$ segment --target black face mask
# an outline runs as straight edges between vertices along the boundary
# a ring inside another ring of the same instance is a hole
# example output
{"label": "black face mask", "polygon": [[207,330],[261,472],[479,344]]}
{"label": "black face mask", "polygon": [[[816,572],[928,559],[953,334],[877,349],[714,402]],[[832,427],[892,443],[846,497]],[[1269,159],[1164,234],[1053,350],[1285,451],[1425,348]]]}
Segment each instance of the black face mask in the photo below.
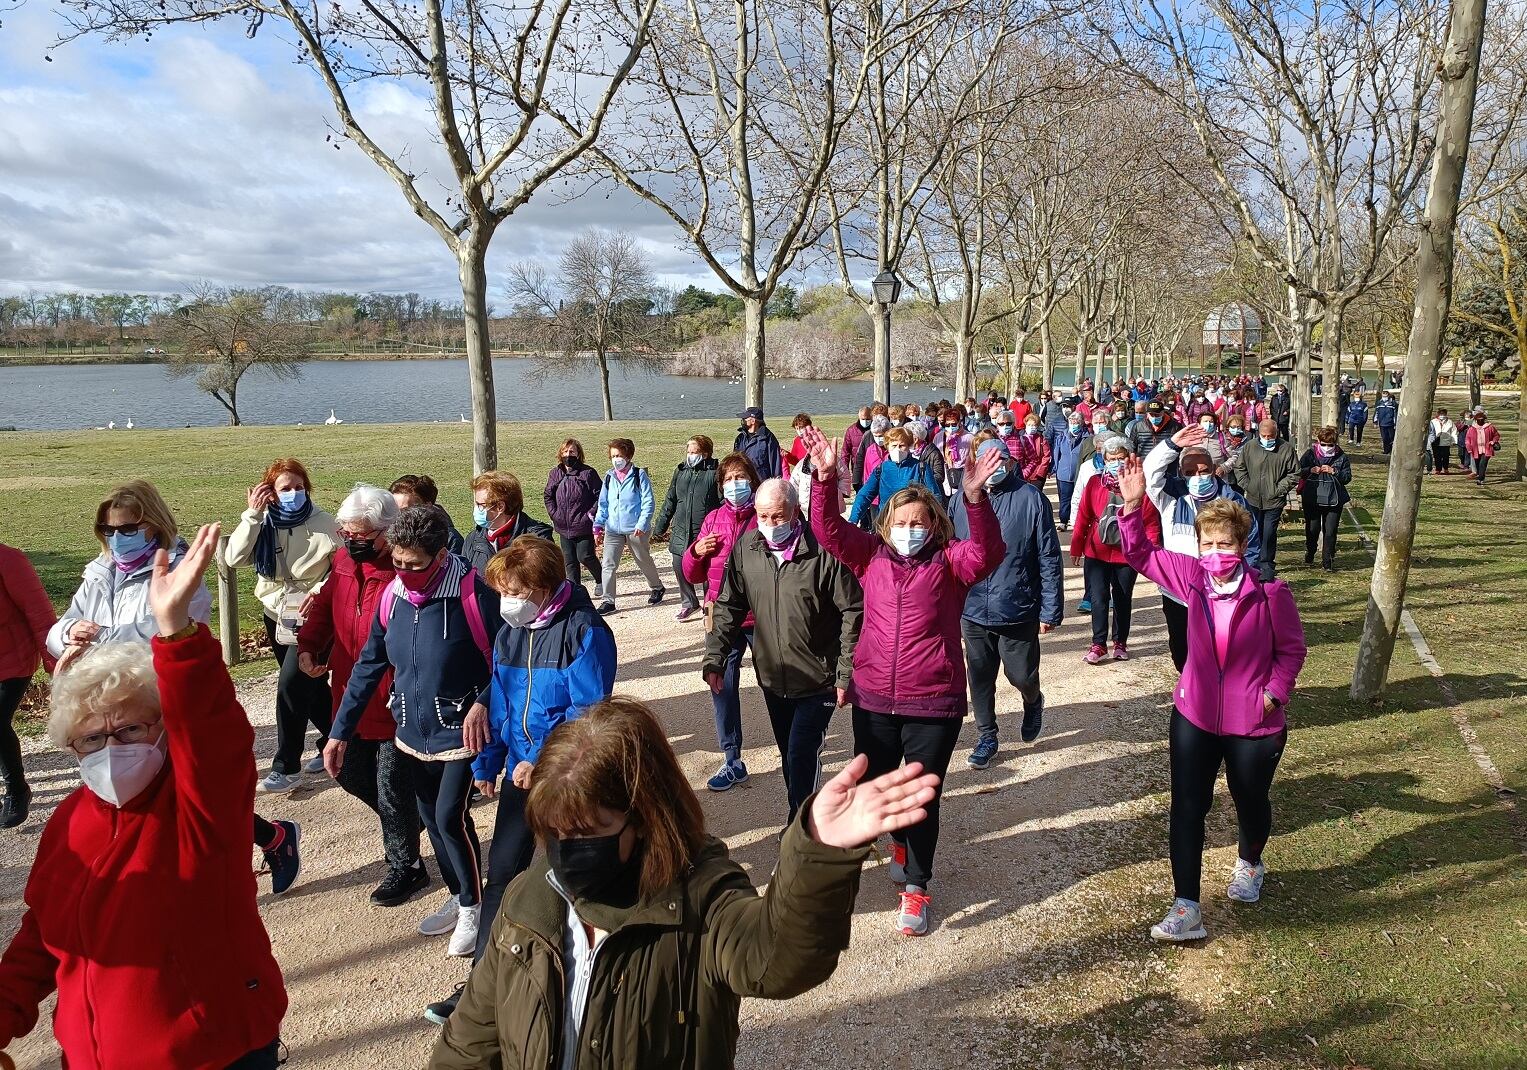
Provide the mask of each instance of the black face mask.
{"label": "black face mask", "polygon": [[590,900],[615,906],[628,906],[635,902],[639,890],[640,868],[640,851],[633,851],[630,859],[622,862],[620,858],[620,841],[625,829],[624,825],[620,832],[608,836],[559,838],[548,836],[546,842],[547,860],[559,883],[575,900]]}
{"label": "black face mask", "polygon": [[576,468],[578,463],[576,456],[572,455],[561,457],[561,462],[563,466],[570,470]]}
{"label": "black face mask", "polygon": [[353,560],[359,563],[373,561],[377,555],[377,548],[374,539],[346,539],[345,544],[347,551]]}

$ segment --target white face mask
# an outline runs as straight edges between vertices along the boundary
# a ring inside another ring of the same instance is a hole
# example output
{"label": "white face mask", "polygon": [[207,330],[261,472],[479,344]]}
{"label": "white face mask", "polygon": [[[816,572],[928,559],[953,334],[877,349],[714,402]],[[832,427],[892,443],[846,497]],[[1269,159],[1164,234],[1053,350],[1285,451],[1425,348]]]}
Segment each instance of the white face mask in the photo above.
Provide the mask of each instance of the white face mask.
{"label": "white face mask", "polygon": [[119,808],[141,793],[155,778],[163,767],[166,755],[167,738],[162,734],[155,743],[109,744],[100,750],[80,758],[80,772],[83,783],[103,801]]}
{"label": "white face mask", "polygon": [[930,533],[928,528],[914,528],[897,526],[890,529],[890,539],[892,547],[899,553],[905,556],[914,556],[924,547],[927,542]]}
{"label": "white face mask", "polygon": [[614,470],[618,471],[622,471],[626,470],[630,463],[629,459],[621,455],[617,455],[611,458],[611,463]]}
{"label": "white face mask", "polygon": [[541,612],[541,607],[529,600],[505,595],[500,598],[500,613],[505,622],[512,627],[524,627],[535,620]]}
{"label": "white face mask", "polygon": [[889,460],[894,464],[899,464],[907,457],[908,449],[901,447],[890,447],[888,451]]}

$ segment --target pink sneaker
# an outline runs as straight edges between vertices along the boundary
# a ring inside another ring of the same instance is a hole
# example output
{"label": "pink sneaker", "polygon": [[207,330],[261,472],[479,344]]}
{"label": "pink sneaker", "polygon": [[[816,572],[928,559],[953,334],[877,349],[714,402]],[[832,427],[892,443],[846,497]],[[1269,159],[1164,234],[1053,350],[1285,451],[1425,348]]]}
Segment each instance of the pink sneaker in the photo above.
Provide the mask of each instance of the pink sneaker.
{"label": "pink sneaker", "polygon": [[1094,665],[1098,664],[1106,658],[1107,654],[1106,648],[1103,645],[1095,644],[1090,647],[1088,651],[1084,656],[1084,660],[1087,664]]}
{"label": "pink sneaker", "polygon": [[1124,661],[1129,660],[1130,656],[1125,643],[1121,642],[1115,642],[1112,656],[1115,661]]}

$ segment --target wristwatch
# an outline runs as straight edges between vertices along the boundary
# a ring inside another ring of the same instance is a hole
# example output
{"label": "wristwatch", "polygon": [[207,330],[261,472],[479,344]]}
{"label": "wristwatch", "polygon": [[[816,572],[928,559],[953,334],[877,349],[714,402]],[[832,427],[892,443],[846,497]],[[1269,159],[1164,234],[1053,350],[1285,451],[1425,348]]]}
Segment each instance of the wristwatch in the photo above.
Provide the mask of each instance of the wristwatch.
{"label": "wristwatch", "polygon": [[163,635],[159,636],[160,640],[164,642],[176,642],[190,637],[196,634],[199,626],[197,622],[193,620],[187,623],[184,627],[169,635]]}

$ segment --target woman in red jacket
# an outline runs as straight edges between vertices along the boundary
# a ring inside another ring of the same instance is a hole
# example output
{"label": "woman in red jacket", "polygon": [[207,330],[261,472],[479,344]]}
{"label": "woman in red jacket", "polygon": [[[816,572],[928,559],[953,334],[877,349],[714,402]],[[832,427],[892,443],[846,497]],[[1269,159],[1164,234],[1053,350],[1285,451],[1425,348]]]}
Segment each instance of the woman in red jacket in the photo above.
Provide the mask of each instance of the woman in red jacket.
{"label": "woman in red jacket", "polygon": [[56,661],[46,649],[46,637],[56,620],[54,609],[33,566],[22,551],[0,543],[0,771],[6,786],[6,797],[0,804],[0,828],[15,828],[28,817],[31,793],[25,777],[19,741],[12,721],[40,661],[52,672]]}
{"label": "woman in red jacket", "polygon": [[[298,636],[299,669],[312,678],[329,673],[333,715],[337,713],[354,668],[377,617],[382,594],[396,576],[385,531],[400,513],[394,495],[364,483],[354,488],[335,514],[342,547],[335,555],[329,579],[311,598]],[[388,704],[391,693],[391,668],[361,715],[336,779],[344,790],[370,807],[380,819],[387,876],[370,895],[371,902],[384,907],[400,906],[429,885],[430,878],[420,855],[421,824],[411,779],[394,745],[396,723]]]}
{"label": "woman in red jacket", "polygon": [[[1092,615],[1092,643],[1083,660],[1094,666],[1108,658],[1109,608],[1113,605],[1113,660],[1127,660],[1133,593],[1136,575],[1124,556],[1118,516],[1124,502],[1119,492],[1119,478],[1127,459],[1134,453],[1128,440],[1118,435],[1103,443],[1103,471],[1084,485],[1079,501],[1072,534],[1071,561],[1084,568],[1085,588]],[[1160,546],[1162,540],[1160,515],[1148,500],[1144,508],[1144,523],[1153,542]]]}
{"label": "woman in red jacket", "polygon": [[147,595],[157,630],[152,644],[109,642],[94,645],[55,681],[48,736],[78,759],[83,784],[61,802],[42,832],[24,895],[27,911],[0,963],[0,1047],[33,1029],[42,1001],[57,988],[53,1027],[64,1064],[74,1070],[268,1070],[278,1065],[279,1029],[288,1003],[283,981],[257,908],[249,841],[255,785],[254,735],[210,631],[188,614],[216,548],[221,525],[203,526],[173,573],[165,548],[157,550]]}
{"label": "woman in red jacket", "polygon": [[[838,479],[836,451],[814,428],[805,436],[819,484],[811,496],[811,528],[824,550],[841,561],[858,577],[864,592],[861,638],[854,651],[852,678],[844,701],[852,703],[855,753],[869,756],[869,776],[877,777],[902,765],[916,763],[943,780],[968,708],[960,619],[969,589],[1000,566],[1005,550],[1000,527],[985,491],[1004,458],[998,450],[968,460],[962,476],[972,537],[954,540],[952,521],[927,487],[915,483],[893,493],[880,511],[875,534],[861,531],[841,515],[831,481]],[[896,928],[905,935],[920,936],[929,931],[929,887],[939,831],[938,796],[926,806],[926,819],[892,838],[891,880],[905,884]]]}

